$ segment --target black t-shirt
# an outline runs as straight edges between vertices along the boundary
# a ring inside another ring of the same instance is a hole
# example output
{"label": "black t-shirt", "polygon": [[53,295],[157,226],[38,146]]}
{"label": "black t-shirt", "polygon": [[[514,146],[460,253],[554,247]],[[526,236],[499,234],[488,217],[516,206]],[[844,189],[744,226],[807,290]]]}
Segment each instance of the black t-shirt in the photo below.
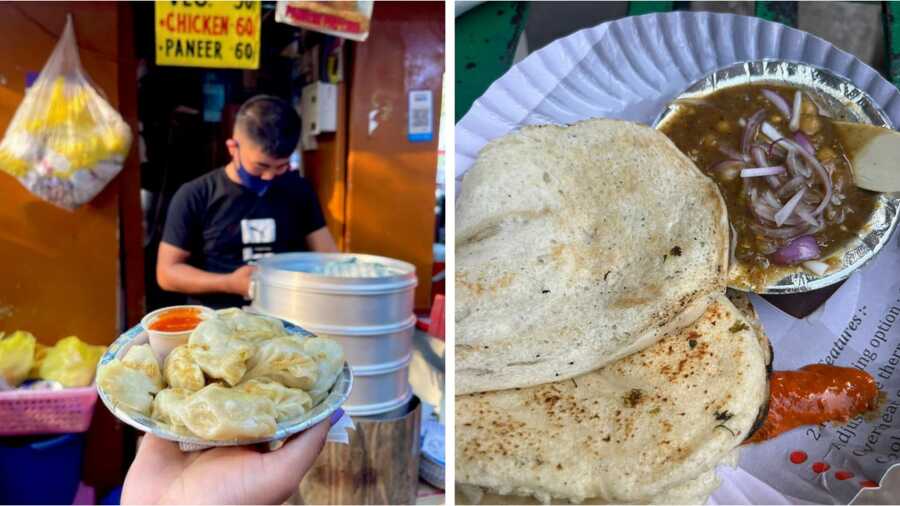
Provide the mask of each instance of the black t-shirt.
{"label": "black t-shirt", "polygon": [[[296,172],[289,172],[276,178],[262,197],[228,178],[223,167],[184,184],[175,194],[169,208],[162,241],[190,252],[189,264],[206,271],[217,273],[229,273],[251,260],[276,253],[308,250],[305,236],[323,227],[325,223],[316,194],[311,185]],[[246,304],[241,296],[220,293],[191,296],[193,302],[217,308]]]}

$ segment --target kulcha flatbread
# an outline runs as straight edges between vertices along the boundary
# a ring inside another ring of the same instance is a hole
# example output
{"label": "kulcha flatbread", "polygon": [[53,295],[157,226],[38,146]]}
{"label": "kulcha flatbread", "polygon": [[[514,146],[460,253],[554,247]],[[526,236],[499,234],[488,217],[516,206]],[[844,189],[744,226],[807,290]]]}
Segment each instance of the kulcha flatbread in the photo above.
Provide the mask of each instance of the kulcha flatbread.
{"label": "kulcha flatbread", "polygon": [[708,475],[747,437],[763,412],[768,397],[766,351],[751,323],[724,295],[716,295],[701,317],[691,325],[645,349],[598,370],[571,379],[533,387],[456,396],[456,478],[459,483],[502,495],[531,496],[543,502],[558,500],[623,503],[669,502],[712,492],[716,481]]}
{"label": "kulcha flatbread", "polygon": [[766,363],[770,371],[773,357],[771,345],[765,332],[756,310],[747,292],[740,291],[728,288],[726,291],[726,296],[735,306],[748,320],[756,332],[765,351]]}
{"label": "kulcha flatbread", "polygon": [[590,120],[573,125],[528,127],[487,144],[463,180],[456,221],[456,393],[461,394],[537,385],[578,376],[640,350],[693,322],[704,310],[711,295],[724,291],[728,257],[728,226],[725,205],[715,183],[700,172],[663,134],[642,125],[610,120]]}
{"label": "kulcha flatbread", "polygon": [[[646,502],[656,505],[670,504],[675,505],[705,504],[710,496],[721,484],[714,469],[703,473],[699,477],[676,486]],[[533,497],[513,496],[502,495],[485,491],[478,487],[457,484],[456,491],[456,504],[465,505],[483,504],[488,505],[538,505],[545,504]],[[582,504],[605,504],[596,498],[586,499]],[[558,499],[550,501],[550,504],[572,504],[567,500]],[[734,462],[722,462],[734,467],[738,461],[734,457]],[[737,451],[733,452],[736,458]]]}

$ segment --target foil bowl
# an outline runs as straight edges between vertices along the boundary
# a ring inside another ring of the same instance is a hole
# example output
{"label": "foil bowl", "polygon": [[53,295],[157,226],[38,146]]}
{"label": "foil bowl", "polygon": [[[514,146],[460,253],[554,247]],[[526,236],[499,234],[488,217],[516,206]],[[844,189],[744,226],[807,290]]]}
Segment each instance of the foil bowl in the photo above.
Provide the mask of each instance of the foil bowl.
{"label": "foil bowl", "polygon": [[[790,86],[801,90],[818,106],[821,113],[836,120],[868,124],[893,129],[893,125],[889,117],[871,97],[848,80],[828,70],[800,62],[764,59],[733,64],[715,71],[692,84],[662,111],[652,125],[657,129],[676,118],[680,108],[679,99],[699,99],[726,88],[750,84],[770,84]],[[869,220],[855,236],[824,259],[836,265],[822,276],[810,272],[801,266],[772,268],[775,275],[770,277],[764,286],[754,286],[747,283],[734,281],[741,269],[740,264],[730,266],[729,287],[739,290],[765,294],[783,294],[809,292],[840,282],[873,258],[887,243],[897,223],[900,195],[881,193]]]}
{"label": "foil bowl", "polygon": [[[183,451],[193,451],[216,447],[267,444],[270,449],[277,449],[288,437],[312,427],[326,419],[339,409],[349,396],[353,380],[350,366],[345,361],[344,366],[330,392],[324,400],[300,417],[278,423],[275,433],[271,436],[263,438],[220,440],[207,440],[186,432],[181,432],[167,425],[158,423],[149,417],[115,404],[98,384],[97,388],[100,398],[110,412],[123,422],[139,430],[173,442],[177,442]],[[137,325],[123,334],[110,345],[98,364],[98,369],[115,358],[122,358],[131,346],[148,343],[149,339],[148,333],[141,325]],[[315,337],[315,335],[289,322],[282,320],[285,328],[291,334],[306,337]]]}

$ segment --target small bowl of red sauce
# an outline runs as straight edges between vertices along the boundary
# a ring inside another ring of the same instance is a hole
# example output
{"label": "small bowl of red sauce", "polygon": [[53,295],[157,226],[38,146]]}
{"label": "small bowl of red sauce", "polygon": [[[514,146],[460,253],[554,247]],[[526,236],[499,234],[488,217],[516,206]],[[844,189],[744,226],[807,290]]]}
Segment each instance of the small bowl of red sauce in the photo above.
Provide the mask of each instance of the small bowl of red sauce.
{"label": "small bowl of red sauce", "polygon": [[214,314],[213,310],[204,306],[196,305],[184,305],[162,308],[147,314],[141,321],[141,326],[148,332],[150,345],[160,363],[163,364],[166,357],[172,349],[183,344],[186,344],[191,333],[203,320]]}

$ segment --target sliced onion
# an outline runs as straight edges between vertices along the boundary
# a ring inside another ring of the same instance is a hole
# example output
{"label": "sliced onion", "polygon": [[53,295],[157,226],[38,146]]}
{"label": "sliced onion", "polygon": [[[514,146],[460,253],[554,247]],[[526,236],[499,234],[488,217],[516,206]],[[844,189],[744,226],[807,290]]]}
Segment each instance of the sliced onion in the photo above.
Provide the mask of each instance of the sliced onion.
{"label": "sliced onion", "polygon": [[813,172],[799,159],[795,150],[789,151],[785,161],[789,170],[792,174],[801,176],[805,178],[810,178]]}
{"label": "sliced onion", "polygon": [[761,132],[772,141],[777,141],[784,137],[774,126],[767,122],[763,122],[761,128]]}
{"label": "sliced onion", "polygon": [[766,156],[766,149],[759,145],[755,145],[751,147],[750,152],[752,156],[753,161],[760,167],[765,167],[770,166]]}
{"label": "sliced onion", "polygon": [[756,187],[752,187],[749,193],[751,211],[760,219],[774,222],[774,214],[781,206],[773,207],[767,203],[764,197],[761,197]]}
{"label": "sliced onion", "polygon": [[833,184],[830,177],[820,162],[812,155],[801,149],[798,152],[812,168],[816,175],[821,179],[825,189],[825,194],[821,202],[813,213],[817,217],[823,211],[830,201],[833,190]]}
{"label": "sliced onion", "polygon": [[750,223],[750,227],[756,232],[767,237],[778,239],[790,239],[802,235],[811,229],[806,223],[791,227],[786,227],[774,228],[765,226],[755,223]]}
{"label": "sliced onion", "polygon": [[762,194],[763,199],[765,200],[767,204],[773,207],[773,209],[777,210],[781,208],[782,204],[776,197],[774,193],[770,190],[765,190]]}
{"label": "sliced onion", "polygon": [[775,166],[773,167],[767,167],[745,168],[741,170],[741,178],[772,176],[778,175],[784,173],[786,169],[782,166]]}
{"label": "sliced onion", "polygon": [[823,262],[814,260],[803,262],[803,267],[811,271],[817,275],[820,276],[824,275],[827,272],[829,265]]}
{"label": "sliced onion", "polygon": [[782,198],[797,191],[800,187],[804,185],[806,181],[806,179],[798,175],[793,178],[780,187],[776,192],[776,197]]}
{"label": "sliced onion", "polygon": [[784,183],[780,180],[778,176],[767,176],[766,179],[767,182],[771,188],[776,190],[780,188],[783,184]]}
{"label": "sliced onion", "polygon": [[801,188],[775,215],[775,222],[778,227],[782,226],[785,222],[793,213],[806,191],[806,188]]}
{"label": "sliced onion", "polygon": [[790,122],[789,127],[792,132],[799,131],[802,99],[802,95],[801,91],[797,90],[794,96],[793,109],[793,113]]}
{"label": "sliced onion", "polygon": [[718,144],[718,150],[733,160],[742,160],[745,162],[750,162],[750,157],[741,153],[735,149],[723,144]]}
{"label": "sliced onion", "polygon": [[813,172],[820,178],[825,189],[825,195],[819,205],[814,212],[814,216],[818,216],[824,209],[830,201],[833,189],[833,184],[829,175],[822,165],[814,155],[805,151],[795,141],[784,138],[776,142],[782,142],[790,149],[794,151],[802,157],[807,164],[812,167]]}
{"label": "sliced onion", "polygon": [[797,131],[793,134],[793,138],[798,145],[812,155],[815,155],[815,150],[809,138],[801,131]]}
{"label": "sliced onion", "polygon": [[789,172],[792,176],[796,177],[801,175],[798,169],[797,164],[797,157],[794,152],[789,150],[785,158],[785,164]]}
{"label": "sliced onion", "polygon": [[809,189],[804,197],[803,196],[802,202],[815,208],[822,200],[822,194],[817,190],[813,188],[810,188],[810,183],[805,186]]}
{"label": "sliced onion", "polygon": [[762,93],[785,117],[788,120],[791,116],[791,111],[790,106],[785,99],[775,92],[767,89],[763,89]]}
{"label": "sliced onion", "polygon": [[[758,219],[767,226],[772,226],[765,222],[775,223],[775,213],[782,207],[779,202],[774,201],[775,206],[769,200],[768,189],[759,196],[755,194],[751,197],[751,210]],[[803,225],[804,223],[798,216],[790,216],[783,224],[788,226]]]}
{"label": "sliced onion", "polygon": [[784,246],[780,248],[769,257],[773,263],[780,265],[794,265],[805,261],[817,259],[821,256],[821,251],[815,239],[812,235],[807,234],[794,239]]}
{"label": "sliced onion", "polygon": [[759,218],[774,223],[774,215],[777,209],[778,208],[773,208],[764,202],[756,198],[756,201],[751,203],[751,208],[754,214]]}
{"label": "sliced onion", "polygon": [[795,211],[798,216],[805,222],[813,226],[819,226],[819,221],[812,215],[811,210],[801,205],[797,207]]}
{"label": "sliced onion", "polygon": [[[773,157],[776,149],[781,149],[791,152],[791,147],[786,145],[791,140],[783,137],[777,140],[776,140],[769,145],[768,156]],[[785,145],[779,145],[784,143]]]}
{"label": "sliced onion", "polygon": [[749,154],[750,147],[751,143],[758,133],[759,126],[763,121],[765,117],[765,109],[759,109],[747,122],[747,124],[743,133],[741,145],[741,150],[743,154]]}

